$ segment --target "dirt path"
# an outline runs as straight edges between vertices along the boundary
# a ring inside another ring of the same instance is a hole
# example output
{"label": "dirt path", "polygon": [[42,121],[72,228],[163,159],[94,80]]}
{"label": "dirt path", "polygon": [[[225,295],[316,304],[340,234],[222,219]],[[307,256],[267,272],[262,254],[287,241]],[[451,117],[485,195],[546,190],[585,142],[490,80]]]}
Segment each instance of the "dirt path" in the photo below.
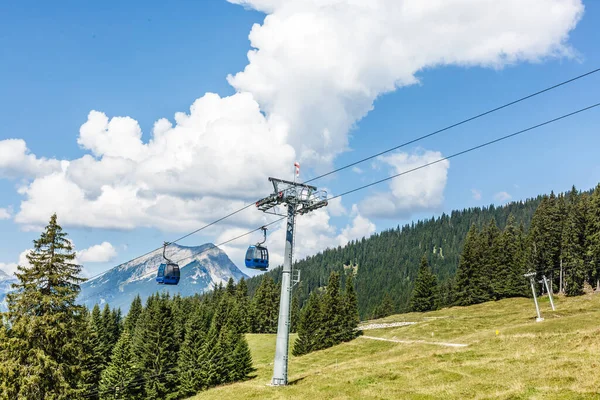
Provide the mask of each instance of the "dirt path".
{"label": "dirt path", "polygon": [[469,345],[465,344],[452,343],[442,342],[432,342],[421,340],[405,340],[389,339],[377,337],[367,336],[361,335],[363,336],[358,336],[361,338],[373,340],[387,341],[389,342],[409,344],[421,343],[449,347],[465,347]]}

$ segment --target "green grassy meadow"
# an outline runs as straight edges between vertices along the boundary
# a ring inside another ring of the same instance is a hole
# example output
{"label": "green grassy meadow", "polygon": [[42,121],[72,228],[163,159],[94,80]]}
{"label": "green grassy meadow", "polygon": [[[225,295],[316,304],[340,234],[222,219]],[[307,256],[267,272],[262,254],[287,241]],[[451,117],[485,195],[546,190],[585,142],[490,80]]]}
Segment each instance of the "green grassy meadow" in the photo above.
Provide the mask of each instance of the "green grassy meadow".
{"label": "green grassy meadow", "polygon": [[539,399],[600,399],[600,294],[589,294],[575,298],[555,297],[556,311],[552,311],[547,297],[540,299],[543,322],[535,323],[535,309],[532,299],[510,299],[467,307],[456,307],[432,312],[394,315],[377,321],[385,323],[407,321],[418,323],[408,326],[364,331],[364,335],[386,339],[467,344],[467,347],[448,347],[426,343],[399,343],[362,338],[338,346],[299,357],[289,356],[289,385],[285,387],[270,387],[276,335],[247,335],[256,371],[251,380],[204,391],[192,399],[243,399]]}

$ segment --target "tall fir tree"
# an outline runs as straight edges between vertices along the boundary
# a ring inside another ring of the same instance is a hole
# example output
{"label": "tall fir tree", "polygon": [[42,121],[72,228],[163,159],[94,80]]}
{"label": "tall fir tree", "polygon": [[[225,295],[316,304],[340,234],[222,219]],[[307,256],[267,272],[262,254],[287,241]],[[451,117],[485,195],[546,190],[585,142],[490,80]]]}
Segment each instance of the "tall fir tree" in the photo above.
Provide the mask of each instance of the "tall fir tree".
{"label": "tall fir tree", "polygon": [[181,346],[180,352],[177,365],[178,383],[178,392],[179,396],[184,397],[191,396],[206,388],[208,384],[203,373],[203,365],[202,352],[206,335],[205,314],[206,312],[204,307],[198,307],[187,321],[185,339]]}
{"label": "tall fir tree", "polygon": [[[155,295],[150,297],[135,329],[133,344],[136,368],[142,371],[142,377],[144,381],[144,399],[163,399],[176,391],[176,374],[164,374],[164,371],[173,371],[176,367],[178,346],[174,337],[173,318],[168,295]],[[154,378],[161,375],[160,379]]]}
{"label": "tall fir tree", "polygon": [[320,340],[324,348],[340,343],[343,339],[344,315],[343,299],[340,292],[340,275],[336,272],[331,272],[326,289],[321,304],[322,308],[321,317],[321,336]]}
{"label": "tall fir tree", "polygon": [[577,191],[573,186],[570,196],[570,201],[567,210],[567,214],[563,232],[562,243],[562,259],[565,268],[564,273],[564,277],[565,293],[569,296],[574,296],[582,294],[586,275],[585,255],[586,251],[586,213]]}
{"label": "tall fir tree", "polygon": [[278,310],[279,296],[277,292],[277,287],[271,277],[265,274],[264,277],[260,285],[257,290],[252,302],[253,326],[253,333],[275,333],[277,328]]}
{"label": "tall fir tree", "polygon": [[321,336],[322,325],[321,322],[322,318],[321,295],[315,290],[311,292],[311,293],[307,302],[301,311],[298,327],[298,336],[293,347],[292,354],[296,356],[304,355],[320,348],[321,344],[319,341]]}
{"label": "tall fir tree", "polygon": [[127,315],[124,322],[124,329],[132,333],[133,333],[138,320],[143,311],[143,307],[141,298],[138,293],[132,302]]}
{"label": "tall fir tree", "polygon": [[98,387],[102,371],[104,367],[104,360],[102,352],[102,348],[99,337],[96,324],[94,324],[91,313],[90,313],[84,329],[81,330],[81,337],[77,339],[81,348],[80,365],[82,374],[80,387],[82,392],[91,399],[98,399]]}
{"label": "tall fir tree", "polygon": [[292,297],[292,299],[290,313],[290,332],[292,333],[296,333],[297,331],[300,314],[299,299],[298,293],[297,289]]}
{"label": "tall fir tree", "polygon": [[343,340],[348,341],[357,337],[361,332],[356,330],[360,321],[358,310],[358,301],[355,289],[354,276],[353,272],[350,272],[347,277],[345,285],[345,291],[343,301],[343,313],[344,317],[343,322]]}
{"label": "tall fir tree", "polygon": [[483,270],[481,256],[482,256],[481,243],[479,232],[475,224],[473,224],[467,235],[461,256],[460,257],[459,264],[456,276],[456,292],[455,297],[456,305],[460,305],[465,306],[484,302],[490,299],[489,292],[485,289],[488,287],[485,281],[486,275]]}
{"label": "tall fir tree", "polygon": [[57,217],[54,213],[38,240],[34,240],[34,248],[27,256],[30,266],[18,266],[15,274],[18,280],[13,286],[14,291],[7,295],[8,308],[7,319],[10,326],[10,341],[12,349],[8,357],[15,368],[12,380],[14,384],[10,391],[17,398],[25,398],[34,400],[47,398],[64,399],[78,397],[82,377],[80,368],[81,348],[77,344],[86,321],[84,308],[75,303],[80,290],[79,284],[86,280],[80,277],[81,266],[74,263],[76,255],[70,242],[57,221]]}
{"label": "tall fir tree", "polygon": [[250,306],[248,295],[248,288],[246,280],[242,277],[238,283],[236,290],[236,299],[241,317],[239,323],[240,332],[249,333],[251,329],[251,325]]}
{"label": "tall fir tree", "polygon": [[432,272],[426,256],[424,255],[421,260],[420,266],[413,291],[410,305],[411,311],[422,312],[435,310],[437,307],[437,296],[438,292],[437,283],[437,278]]}
{"label": "tall fir tree", "polygon": [[113,349],[110,362],[106,369],[102,372],[99,384],[99,392],[101,400],[127,400],[140,399],[144,398],[142,394],[143,382],[140,372],[136,367],[134,355],[132,334],[127,328],[119,338]]}
{"label": "tall fir tree", "polygon": [[387,316],[391,315],[395,312],[394,305],[391,295],[386,291],[381,302],[374,310],[373,313],[373,318],[377,319],[379,318],[383,318]]}
{"label": "tall fir tree", "polygon": [[587,256],[590,264],[590,272],[589,274],[595,282],[596,289],[600,292],[600,184],[598,184],[593,192],[589,201],[588,212],[588,227],[586,237]]}

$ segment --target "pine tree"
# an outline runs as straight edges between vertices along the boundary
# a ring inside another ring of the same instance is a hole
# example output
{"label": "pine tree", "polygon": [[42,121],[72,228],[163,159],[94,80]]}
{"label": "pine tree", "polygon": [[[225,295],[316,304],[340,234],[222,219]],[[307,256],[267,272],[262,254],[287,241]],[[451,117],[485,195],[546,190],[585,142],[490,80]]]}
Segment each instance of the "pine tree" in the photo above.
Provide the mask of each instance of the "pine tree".
{"label": "pine tree", "polygon": [[342,342],[344,335],[344,323],[343,319],[344,315],[343,299],[340,293],[340,275],[336,272],[331,272],[329,279],[322,301],[321,324],[320,339],[324,349]]}
{"label": "pine tree", "polygon": [[501,247],[500,238],[501,234],[496,222],[495,218],[491,218],[488,224],[483,231],[480,237],[481,255],[482,279],[482,284],[487,292],[490,299],[501,299],[504,292],[505,281],[503,279],[503,275],[500,270],[501,252]]}
{"label": "pine tree", "polygon": [[78,343],[81,347],[80,363],[81,373],[82,373],[80,387],[81,391],[92,399],[98,399],[98,386],[104,365],[104,361],[102,352],[102,348],[96,326],[93,322],[92,317],[89,313],[87,322],[81,331],[81,335],[78,339]]}
{"label": "pine tree", "polygon": [[279,297],[277,293],[277,287],[271,277],[267,275],[265,275],[258,288],[252,302],[253,318],[253,333],[275,333],[277,328]]}
{"label": "pine tree", "polygon": [[133,339],[130,331],[126,329],[120,337],[115,346],[111,355],[111,361],[108,366],[102,373],[99,388],[100,399],[104,400],[131,399],[141,399],[143,382],[134,362]]}
{"label": "pine tree", "polygon": [[[131,332],[132,334],[134,330],[137,322],[142,313],[143,309],[142,301],[138,293],[134,299],[131,304],[130,308],[124,323],[124,330]],[[98,311],[99,313],[99,308]]]}
{"label": "pine tree", "polygon": [[589,201],[588,215],[587,244],[587,256],[590,262],[590,272],[591,278],[595,280],[596,284],[596,289],[600,291],[600,184],[598,184],[593,192]]}
{"label": "pine tree", "polygon": [[567,209],[567,215],[562,240],[563,256],[563,260],[565,267],[565,293],[569,296],[574,296],[582,294],[587,271],[585,263],[586,253],[586,234],[585,230],[586,226],[586,214],[575,187],[573,187],[570,198],[571,200]]}
{"label": "pine tree", "polygon": [[188,321],[187,320],[185,339],[181,346],[177,367],[179,386],[179,396],[184,397],[191,396],[206,388],[208,384],[205,380],[202,371],[203,364],[202,351],[206,334],[205,328],[205,310],[201,307],[195,311]]}
{"label": "pine tree", "polygon": [[357,337],[361,333],[356,330],[360,321],[358,310],[358,301],[354,285],[354,276],[352,272],[346,278],[344,300],[343,298],[344,305],[344,309],[343,313],[344,317],[343,332],[343,340],[348,341]]}
{"label": "pine tree", "polygon": [[250,307],[248,296],[248,288],[246,280],[242,277],[238,283],[236,290],[236,299],[241,317],[239,323],[239,328],[241,332],[245,333],[249,333],[251,328],[251,324]]}
{"label": "pine tree", "polygon": [[[142,373],[144,384],[144,399],[163,399],[169,394],[175,392],[176,377],[173,373],[165,375],[164,371],[173,371],[177,361],[177,345],[174,336],[173,318],[168,295],[154,295],[147,300],[147,304],[139,320],[135,330],[133,344],[136,366]],[[160,379],[154,378],[161,375]]]}
{"label": "pine tree", "polygon": [[115,317],[111,311],[108,303],[105,303],[101,316],[100,326],[99,333],[99,337],[102,348],[103,358],[106,364],[110,361],[110,357],[113,348],[118,338],[114,335],[118,329],[116,325]]}
{"label": "pine tree", "polygon": [[481,303],[489,300],[489,294],[486,288],[487,286],[484,281],[486,277],[482,267],[481,256],[482,252],[481,247],[481,242],[477,227],[473,224],[467,235],[460,259],[456,277],[456,305],[460,305],[464,306]]}
{"label": "pine tree", "polygon": [[422,256],[421,263],[418,273],[410,305],[411,311],[422,312],[435,310],[437,307],[437,301],[436,297],[438,292],[437,285],[437,278],[432,272],[426,256]]}
{"label": "pine tree", "polygon": [[320,348],[319,338],[322,336],[320,332],[322,328],[321,321],[321,295],[316,291],[312,291],[306,304],[301,310],[298,328],[298,336],[294,344],[292,352],[293,355],[298,356],[309,353]]}
{"label": "pine tree", "polygon": [[394,314],[394,305],[390,293],[386,292],[381,302],[375,309],[373,313],[373,318],[377,319],[379,318],[383,318],[390,315]]}
{"label": "pine tree", "polygon": [[524,275],[526,271],[523,265],[521,249],[522,244],[520,242],[523,238],[523,233],[517,228],[514,216],[511,214],[498,242],[500,250],[500,259],[499,268],[497,274],[498,279],[497,290],[498,298],[503,298],[520,296],[524,296],[527,292],[527,281]]}
{"label": "pine tree", "polygon": [[[61,399],[77,397],[77,388],[81,381],[80,360],[81,349],[76,345],[85,324],[85,309],[75,303],[80,290],[79,284],[85,280],[79,277],[81,266],[73,263],[75,256],[72,245],[58,224],[55,213],[38,240],[34,240],[34,248],[27,257],[31,266],[27,267],[19,266],[16,275],[18,282],[12,286],[15,290],[7,295],[8,311],[7,316],[8,322],[11,326],[11,347],[14,346],[9,358],[14,362],[16,376],[13,382],[15,384],[11,391],[17,398],[38,399],[52,398]],[[3,397],[7,393],[0,393]]]}

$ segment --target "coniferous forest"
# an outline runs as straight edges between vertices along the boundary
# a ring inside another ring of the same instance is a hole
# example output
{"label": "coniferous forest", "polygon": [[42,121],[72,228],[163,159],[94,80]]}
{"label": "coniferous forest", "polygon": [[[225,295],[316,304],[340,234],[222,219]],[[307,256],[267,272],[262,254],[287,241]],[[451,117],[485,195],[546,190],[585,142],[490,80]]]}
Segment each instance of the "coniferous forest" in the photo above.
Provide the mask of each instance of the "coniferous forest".
{"label": "coniferous forest", "polygon": [[[346,246],[329,249],[296,262],[293,267],[302,271],[302,284],[296,292],[300,308],[308,305],[311,293],[326,284],[328,275],[332,272],[340,273],[343,279],[350,271],[356,271],[355,281],[359,313],[362,319],[383,317],[392,313],[431,309],[455,305],[466,305],[516,296],[531,296],[529,280],[522,275],[529,271],[537,272],[536,281],[545,275],[551,283],[553,291],[571,295],[581,294],[586,284],[600,290],[600,184],[594,190],[581,192],[573,188],[567,193],[543,195],[497,207],[470,208],[377,233],[369,238],[352,241]],[[255,277],[248,280],[249,293],[253,294],[263,278]],[[280,267],[267,272],[276,283],[279,279]],[[423,271],[423,262],[428,264]]]}
{"label": "coniferous forest", "polygon": [[[252,378],[252,359],[244,333],[276,333],[280,290],[278,268],[257,277],[235,283],[232,279],[208,293],[184,298],[158,292],[143,303],[139,297],[135,298],[127,315],[106,305],[88,310],[76,303],[81,277],[72,246],[53,215],[28,257],[30,267],[18,267],[16,289],[7,296],[8,312],[4,313],[0,330],[0,399],[173,399],[184,398],[214,386]],[[505,298],[532,295],[525,273],[534,271],[537,279],[547,276],[553,291],[570,296],[581,295],[585,290],[600,289],[600,188],[600,184],[593,191],[550,194],[500,207],[467,209],[383,232],[318,254],[295,263],[302,271],[303,280],[293,291],[290,321],[291,331],[299,333],[291,353],[298,356],[354,339],[360,333],[357,329],[361,317],[381,317],[402,311],[427,311],[454,305],[467,305]]]}

